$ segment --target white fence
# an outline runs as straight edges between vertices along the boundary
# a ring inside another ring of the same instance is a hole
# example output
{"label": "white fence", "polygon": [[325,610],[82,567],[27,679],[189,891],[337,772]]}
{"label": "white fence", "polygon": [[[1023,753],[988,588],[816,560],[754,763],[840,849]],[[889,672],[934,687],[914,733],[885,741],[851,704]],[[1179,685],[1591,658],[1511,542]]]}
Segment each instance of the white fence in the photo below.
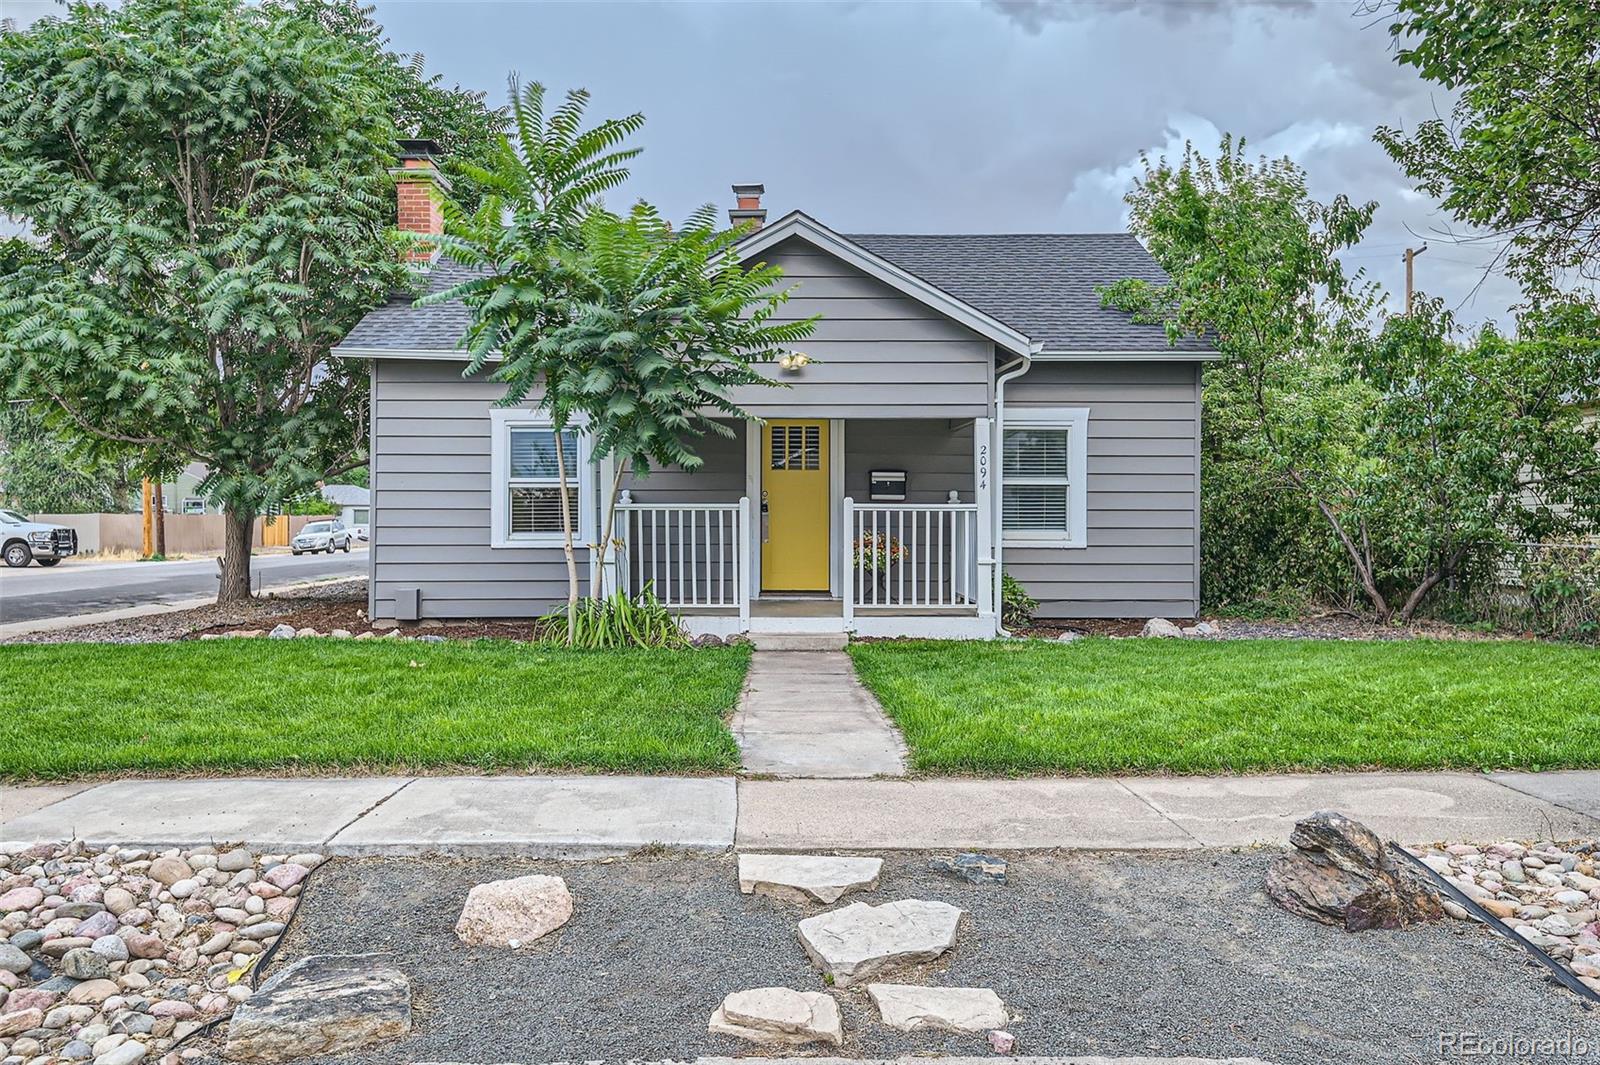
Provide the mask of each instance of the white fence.
{"label": "white fence", "polygon": [[858,504],[847,498],[844,502],[844,601],[849,614],[860,608],[891,607],[925,610],[971,610],[978,602],[977,574],[978,512],[977,504]]}
{"label": "white fence", "polygon": [[749,616],[748,576],[750,571],[748,497],[733,503],[635,503],[625,495],[617,507],[618,574],[623,590],[634,595],[649,587],[664,605],[675,608],[738,608],[741,619]]}

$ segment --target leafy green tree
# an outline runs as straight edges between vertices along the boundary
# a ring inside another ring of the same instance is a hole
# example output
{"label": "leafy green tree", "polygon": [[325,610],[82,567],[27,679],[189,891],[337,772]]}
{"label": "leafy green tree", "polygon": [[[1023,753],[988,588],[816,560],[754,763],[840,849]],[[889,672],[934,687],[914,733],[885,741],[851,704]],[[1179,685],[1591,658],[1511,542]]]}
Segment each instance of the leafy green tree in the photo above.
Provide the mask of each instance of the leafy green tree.
{"label": "leafy green tree", "polygon": [[130,508],[138,479],[131,456],[78,435],[64,435],[50,426],[41,411],[24,402],[0,402],[0,501],[9,508],[32,513],[72,513],[121,512]]}
{"label": "leafy green tree", "polygon": [[1584,423],[1582,407],[1600,400],[1600,341],[1572,341],[1570,314],[1583,311],[1571,303],[1524,320],[1519,338],[1509,340],[1488,328],[1466,342],[1459,340],[1451,316],[1436,298],[1416,303],[1413,315],[1389,317],[1377,342],[1362,352],[1356,371],[1375,399],[1364,434],[1368,442],[1364,495],[1386,540],[1378,546],[1388,578],[1403,596],[1397,616],[1407,620],[1439,583],[1459,573],[1474,554],[1496,561],[1516,542],[1580,536],[1600,527],[1600,427]]}
{"label": "leafy green tree", "polygon": [[[1269,571],[1285,546],[1297,548],[1289,557],[1322,576],[1322,542],[1309,525],[1320,515],[1344,553],[1365,596],[1381,602],[1375,563],[1352,475],[1360,451],[1361,393],[1343,377],[1342,354],[1362,345],[1378,293],[1360,274],[1348,275],[1336,256],[1359,242],[1377,205],[1356,205],[1341,196],[1325,206],[1308,196],[1305,173],[1288,159],[1249,161],[1242,145],[1226,137],[1214,162],[1188,147],[1180,163],[1145,161],[1145,173],[1128,196],[1132,228],[1173,280],[1169,286],[1129,279],[1108,287],[1102,298],[1143,321],[1163,324],[1172,338],[1191,334],[1210,338],[1225,359],[1205,370],[1203,549],[1234,582],[1219,598],[1278,596],[1284,581],[1304,581],[1303,575]],[[1237,558],[1246,529],[1271,538],[1244,546],[1251,563]],[[1280,514],[1290,524],[1261,526],[1262,513]]]}
{"label": "leafy green tree", "polygon": [[219,601],[248,598],[251,522],[256,514],[363,460],[366,377],[328,352],[363,313],[410,280],[391,227],[394,130],[383,77],[373,75],[371,54],[276,2],[258,6],[241,0],[132,0],[114,9],[81,1],[23,31],[0,33],[0,210],[29,222],[42,245],[17,268],[0,275],[0,377],[14,396],[47,398],[78,431],[103,440],[208,464],[208,494],[222,502],[228,517]]}
{"label": "leafy green tree", "polygon": [[[492,167],[460,166],[486,192],[477,211],[470,212],[446,202],[444,254],[483,271],[480,276],[423,299],[422,303],[463,299],[474,313],[465,344],[470,354],[468,373],[481,372],[493,357],[500,360],[491,377],[508,385],[501,405],[518,405],[537,390],[536,403],[560,434],[580,425],[593,441],[595,456],[616,456],[618,471],[648,469],[652,463],[697,468],[696,440],[707,432],[727,433],[714,417],[748,418],[728,396],[733,387],[764,382],[753,366],[809,333],[812,323],[771,320],[786,296],[775,288],[782,274],[765,264],[747,269],[727,254],[739,234],[717,231],[709,206],[676,229],[643,204],[623,219],[603,209],[598,199],[627,179],[627,164],[640,150],[624,143],[644,122],[639,113],[585,128],[586,92],[575,91],[547,115],[544,88],[536,82],[520,90],[512,80],[513,136],[501,137]],[[580,594],[567,468],[562,448],[555,448],[568,580],[568,640],[574,635]],[[612,483],[599,557],[602,561],[610,544],[616,494]]]}
{"label": "leafy green tree", "polygon": [[[573,282],[570,260],[582,248],[581,223],[603,194],[622,184],[630,174],[625,164],[641,151],[621,145],[644,124],[640,113],[582,128],[589,95],[583,90],[570,91],[562,104],[546,115],[544,86],[536,82],[520,89],[514,76],[510,82],[512,122],[510,134],[498,137],[488,165],[460,162],[456,168],[485,192],[472,212],[446,198],[441,204],[444,221],[443,253],[457,262],[479,268],[479,276],[419,300],[419,305],[461,299],[474,314],[463,344],[470,352],[466,375],[480,373],[492,358],[500,360],[490,379],[507,383],[501,406],[517,406],[540,384],[539,409],[547,413],[558,436],[571,430],[583,411],[585,368],[567,359],[553,334],[571,321]],[[555,448],[568,583],[569,635],[576,617],[579,585],[569,487],[564,448]]]}
{"label": "leafy green tree", "polygon": [[396,133],[402,137],[431,139],[440,145],[444,165],[453,175],[452,198],[466,210],[476,210],[483,192],[471,178],[454,170],[457,162],[481,165],[489,164],[497,136],[506,130],[505,110],[488,108],[484,93],[445,84],[443,76],[426,74],[424,55],[394,52],[381,26],[373,17],[374,7],[349,0],[269,0],[349,41],[371,58],[369,72],[378,82],[381,94],[389,100]]}
{"label": "leafy green tree", "polygon": [[1375,137],[1423,191],[1439,199],[1457,219],[1511,239],[1509,264],[1527,285],[1544,290],[1569,270],[1591,280],[1600,275],[1600,47],[1600,5],[1588,0],[1398,0],[1390,28],[1399,60],[1458,96],[1450,117],[1427,120],[1409,133],[1384,126]]}
{"label": "leafy green tree", "polygon": [[551,335],[569,369],[582,368],[576,405],[585,412],[596,455],[616,457],[615,481],[610,485],[597,559],[603,565],[612,545],[617,491],[625,471],[644,474],[654,466],[676,466],[692,472],[704,463],[694,448],[707,432],[731,438],[735,432],[719,419],[749,420],[751,416],[730,398],[733,388],[777,385],[756,369],[811,334],[816,319],[777,321],[773,317],[786,300],[780,268],[762,262],[746,269],[731,252],[743,230],[718,230],[715,206],[705,205],[677,228],[662,218],[654,208],[641,202],[624,218],[597,209],[580,226],[581,249],[565,254],[576,297],[566,323]]}
{"label": "leafy green tree", "polygon": [[1569,299],[1526,314],[1514,339],[1487,330],[1465,343],[1437,300],[1421,299],[1413,316],[1389,318],[1375,338],[1367,330],[1377,291],[1359,277],[1346,277],[1335,256],[1358,241],[1374,210],[1338,199],[1326,207],[1308,198],[1302,171],[1287,160],[1247,163],[1227,141],[1215,164],[1188,150],[1180,166],[1151,165],[1130,197],[1135,228],[1173,280],[1169,285],[1124,281],[1106,291],[1107,302],[1166,325],[1171,335],[1208,334],[1225,357],[1206,384],[1207,418],[1232,430],[1226,442],[1211,440],[1213,469],[1259,475],[1261,482],[1294,492],[1324,520],[1376,616],[1408,620],[1434,589],[1474,559],[1496,558],[1512,542],[1595,529],[1600,517],[1600,429],[1583,423],[1581,410],[1600,400],[1600,352],[1593,305]]}

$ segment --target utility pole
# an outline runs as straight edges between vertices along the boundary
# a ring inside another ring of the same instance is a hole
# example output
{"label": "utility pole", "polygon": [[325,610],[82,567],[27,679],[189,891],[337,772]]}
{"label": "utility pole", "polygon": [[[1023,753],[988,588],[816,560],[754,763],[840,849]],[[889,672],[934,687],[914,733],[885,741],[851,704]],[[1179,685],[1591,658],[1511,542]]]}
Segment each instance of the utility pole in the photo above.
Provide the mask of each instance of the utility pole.
{"label": "utility pole", "polygon": [[1405,280],[1405,313],[1408,318],[1412,314],[1414,285],[1414,262],[1416,257],[1429,249],[1425,243],[1421,248],[1413,249],[1408,247],[1404,253],[1404,259],[1406,275]]}
{"label": "utility pole", "polygon": [[153,553],[152,494],[152,485],[149,477],[144,477],[142,483],[142,557],[147,558],[151,557]]}

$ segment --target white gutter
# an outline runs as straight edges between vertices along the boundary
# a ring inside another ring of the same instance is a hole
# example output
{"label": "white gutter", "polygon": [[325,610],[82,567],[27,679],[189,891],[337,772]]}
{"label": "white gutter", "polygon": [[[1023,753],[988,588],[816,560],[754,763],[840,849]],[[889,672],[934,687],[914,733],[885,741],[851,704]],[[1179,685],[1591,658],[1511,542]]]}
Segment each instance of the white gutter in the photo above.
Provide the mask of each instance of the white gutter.
{"label": "white gutter", "polygon": [[993,502],[989,519],[992,523],[991,550],[993,557],[993,601],[995,605],[997,632],[1003,636],[1013,635],[1003,627],[1003,553],[1004,409],[1005,384],[1010,380],[1026,373],[1031,368],[1034,356],[1043,348],[1041,344],[1033,346],[1016,360],[1002,369],[996,376],[992,450],[995,487],[991,496]]}

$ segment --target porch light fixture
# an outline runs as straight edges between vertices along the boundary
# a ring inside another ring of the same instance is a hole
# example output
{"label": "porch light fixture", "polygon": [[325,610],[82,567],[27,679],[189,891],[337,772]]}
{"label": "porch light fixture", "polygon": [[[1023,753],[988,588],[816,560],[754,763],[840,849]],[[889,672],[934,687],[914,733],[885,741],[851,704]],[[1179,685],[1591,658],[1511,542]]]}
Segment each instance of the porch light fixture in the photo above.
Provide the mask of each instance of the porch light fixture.
{"label": "porch light fixture", "polygon": [[796,373],[811,362],[809,356],[802,352],[790,352],[781,357],[778,361],[779,367],[786,372]]}

